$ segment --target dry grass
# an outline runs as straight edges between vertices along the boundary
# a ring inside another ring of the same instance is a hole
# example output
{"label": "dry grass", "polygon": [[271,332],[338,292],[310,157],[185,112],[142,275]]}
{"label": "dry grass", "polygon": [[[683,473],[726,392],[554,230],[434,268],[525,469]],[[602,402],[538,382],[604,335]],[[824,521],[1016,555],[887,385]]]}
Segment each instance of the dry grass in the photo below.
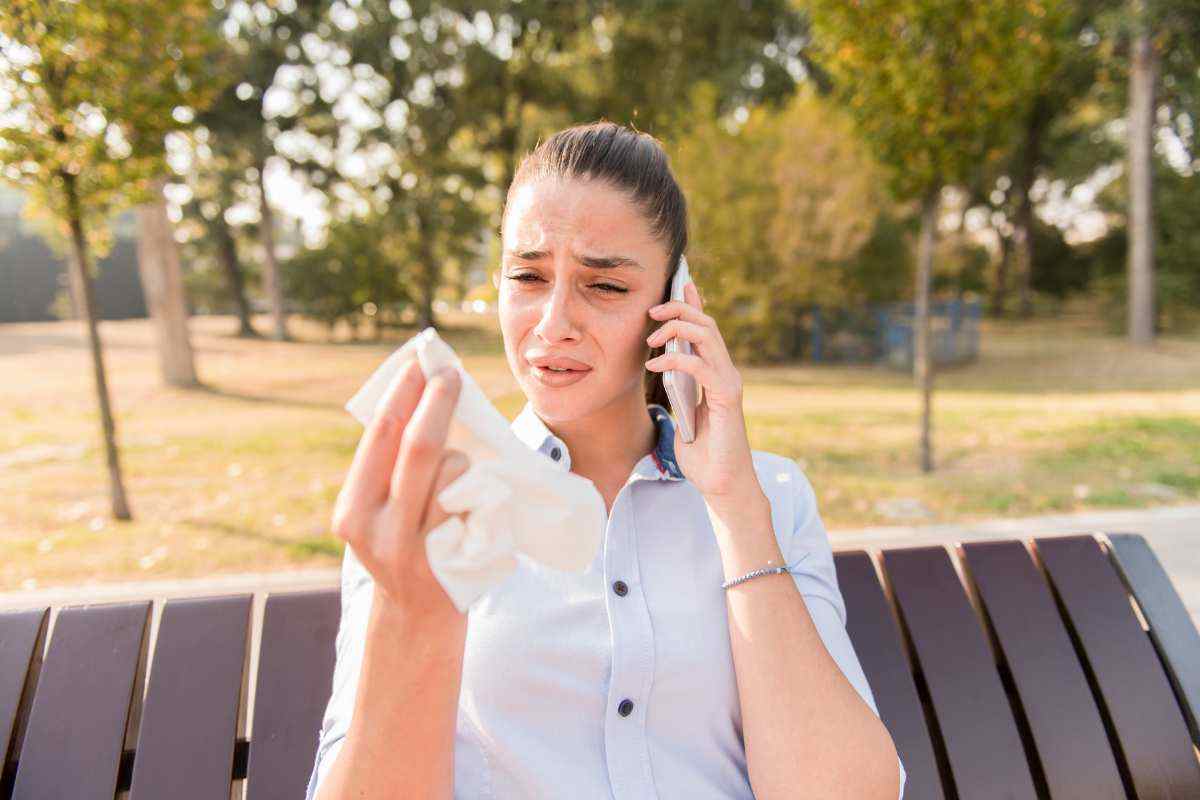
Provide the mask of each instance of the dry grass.
{"label": "dry grass", "polygon": [[[127,489],[135,521],[117,524],[108,517],[106,481],[91,371],[79,323],[0,325],[0,549],[0,589],[337,565],[340,549],[327,529],[329,512],[362,429],[341,406],[377,364],[414,330],[380,343],[327,342],[322,329],[295,324],[298,343],[240,340],[229,317],[199,317],[190,323],[203,389],[188,391],[160,387],[152,327],[144,320],[104,322],[101,329]],[[985,323],[980,361],[938,375],[934,427],[938,471],[926,477],[915,467],[917,397],[908,376],[881,368],[795,366],[745,369],[747,418],[753,446],[797,458],[814,483],[828,527],[891,522],[876,503],[896,499],[918,500],[939,521],[1084,508],[1146,505],[1200,498],[1200,339],[1165,339],[1149,351],[1136,350],[1085,319],[1028,323]],[[503,413],[511,418],[525,402],[507,368],[494,319],[451,315],[444,334]]]}

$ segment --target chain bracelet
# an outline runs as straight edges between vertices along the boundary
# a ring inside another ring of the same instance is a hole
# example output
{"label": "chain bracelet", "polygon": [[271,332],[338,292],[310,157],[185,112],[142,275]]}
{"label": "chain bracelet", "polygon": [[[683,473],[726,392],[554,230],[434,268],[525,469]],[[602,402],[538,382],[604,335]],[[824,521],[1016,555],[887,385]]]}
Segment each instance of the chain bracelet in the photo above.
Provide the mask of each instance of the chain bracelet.
{"label": "chain bracelet", "polygon": [[739,577],[725,581],[720,588],[726,589],[759,576],[770,574],[774,574],[788,572],[787,566],[777,566],[775,567],[757,569],[747,573]]}
{"label": "chain bracelet", "polygon": [[[751,571],[741,576],[722,582],[721,589],[727,589],[751,579],[765,575],[790,572],[792,568],[788,566],[768,566]],[[796,563],[805,559],[809,554],[807,551]]]}

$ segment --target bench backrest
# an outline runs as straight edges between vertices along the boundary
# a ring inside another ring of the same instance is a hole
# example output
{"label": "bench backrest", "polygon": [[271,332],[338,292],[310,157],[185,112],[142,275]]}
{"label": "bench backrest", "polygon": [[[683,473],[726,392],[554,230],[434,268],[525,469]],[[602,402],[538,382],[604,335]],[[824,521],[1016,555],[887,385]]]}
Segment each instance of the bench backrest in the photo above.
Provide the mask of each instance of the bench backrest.
{"label": "bench backrest", "polygon": [[[851,638],[907,770],[907,800],[966,798],[1200,798],[1197,711],[1200,707],[1200,635],[1155,555],[1139,535],[1115,534],[969,543],[960,548],[924,547],[835,553]],[[124,791],[131,800],[216,798],[244,786],[246,800],[301,798],[311,770],[322,713],[330,692],[339,610],[338,591],[332,590],[265,595],[261,626],[254,632],[251,595],[168,600],[153,626],[151,601],[0,613],[0,744],[5,755],[0,800],[110,799]]]}

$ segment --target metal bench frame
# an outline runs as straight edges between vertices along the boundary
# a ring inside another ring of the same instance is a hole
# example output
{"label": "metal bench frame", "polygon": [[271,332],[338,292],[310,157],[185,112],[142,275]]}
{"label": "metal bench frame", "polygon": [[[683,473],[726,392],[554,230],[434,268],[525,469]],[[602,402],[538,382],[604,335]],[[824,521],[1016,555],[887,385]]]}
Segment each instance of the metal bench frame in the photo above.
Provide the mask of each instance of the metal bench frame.
{"label": "metal bench frame", "polygon": [[[848,629],[880,710],[906,766],[908,800],[1018,798],[1200,798],[1200,726],[1200,634],[1158,560],[1140,534],[1100,534],[835,553],[839,582],[848,610]],[[312,766],[322,714],[330,692],[340,593],[335,589],[263,595],[261,625],[255,625],[251,594],[169,600],[155,607],[152,601],[0,612],[0,740],[4,754],[0,800],[111,800],[120,791],[133,800],[239,797],[255,800],[302,798]]]}

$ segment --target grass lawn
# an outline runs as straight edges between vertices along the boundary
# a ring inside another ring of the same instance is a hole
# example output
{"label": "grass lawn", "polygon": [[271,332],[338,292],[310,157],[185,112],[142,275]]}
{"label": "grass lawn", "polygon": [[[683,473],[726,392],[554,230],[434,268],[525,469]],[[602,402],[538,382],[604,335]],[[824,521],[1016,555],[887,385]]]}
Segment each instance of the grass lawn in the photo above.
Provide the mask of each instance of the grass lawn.
{"label": "grass lawn", "polygon": [[[203,389],[188,391],[160,387],[152,327],[146,320],[108,321],[100,325],[125,479],[134,522],[117,524],[108,516],[107,483],[89,360],[80,322],[0,325],[0,591],[57,585],[337,566],[341,544],[327,531],[331,509],[362,428],[341,406],[385,356],[415,331],[375,344],[326,341],[324,330],[292,320],[299,343],[239,340],[231,317],[197,317],[190,322]],[[1170,504],[1200,499],[1200,338],[1164,338],[1151,351],[1136,350],[1083,317],[1028,323],[984,321],[980,360],[937,375],[934,408],[935,473],[921,474],[916,455],[918,396],[908,375],[877,367],[742,367],[751,446],[797,458],[816,488],[823,516],[835,542],[839,527],[912,521],[943,522],[1054,511]],[[525,402],[507,368],[494,319],[450,314],[444,335],[501,411],[512,419]]]}

